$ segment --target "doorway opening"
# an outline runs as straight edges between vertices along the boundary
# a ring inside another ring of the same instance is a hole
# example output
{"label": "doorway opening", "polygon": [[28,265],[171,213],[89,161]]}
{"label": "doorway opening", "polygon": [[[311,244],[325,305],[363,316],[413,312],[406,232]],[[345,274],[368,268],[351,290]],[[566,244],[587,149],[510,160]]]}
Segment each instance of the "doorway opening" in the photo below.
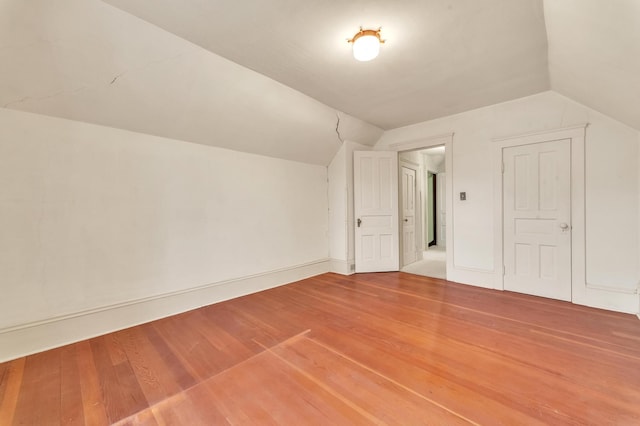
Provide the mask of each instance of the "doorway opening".
{"label": "doorway opening", "polygon": [[[378,150],[353,151],[353,192],[355,273],[406,270],[402,267],[417,267],[416,263],[425,260],[425,253],[434,255],[438,244],[447,261],[436,260],[442,265],[440,272],[420,270],[414,272],[428,276],[447,277],[449,272],[453,273],[453,228],[447,225],[447,218],[452,218],[453,198],[451,173],[453,169],[452,158],[453,132],[429,138],[408,141],[390,145],[386,151]],[[435,219],[429,223],[436,223],[436,245],[429,247],[426,241],[424,229],[428,229],[425,219],[425,169],[437,175],[439,170],[433,170],[423,164],[428,160],[419,152],[439,147],[443,169],[448,169],[436,176],[437,188]],[[413,220],[403,215],[402,181],[410,183],[405,192],[409,210],[414,203]],[[414,252],[416,262],[407,262],[412,256],[404,256],[404,248]],[[401,154],[406,170],[404,176],[400,160]],[[409,235],[403,241],[403,232]],[[409,227],[402,229],[405,222]]]}
{"label": "doorway opening", "polygon": [[446,205],[446,159],[445,145],[399,152],[398,158],[399,166],[399,190],[400,248],[401,271],[431,277],[446,279],[446,228],[447,224]]}

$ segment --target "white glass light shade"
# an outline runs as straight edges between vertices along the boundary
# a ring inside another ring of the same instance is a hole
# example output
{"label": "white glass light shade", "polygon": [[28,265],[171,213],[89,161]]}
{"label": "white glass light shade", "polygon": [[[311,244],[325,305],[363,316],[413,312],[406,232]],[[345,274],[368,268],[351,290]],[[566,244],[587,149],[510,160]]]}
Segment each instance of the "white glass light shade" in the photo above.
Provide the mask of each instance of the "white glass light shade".
{"label": "white glass light shade", "polygon": [[373,35],[364,35],[357,38],[353,43],[353,55],[356,60],[361,61],[368,61],[373,59],[377,57],[379,53],[380,49],[380,40],[377,36]]}

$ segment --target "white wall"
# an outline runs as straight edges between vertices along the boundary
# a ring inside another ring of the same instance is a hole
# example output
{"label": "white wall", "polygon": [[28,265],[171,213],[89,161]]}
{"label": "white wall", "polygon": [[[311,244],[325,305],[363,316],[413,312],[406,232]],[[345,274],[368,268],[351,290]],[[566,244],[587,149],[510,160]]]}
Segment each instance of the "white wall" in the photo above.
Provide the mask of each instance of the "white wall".
{"label": "white wall", "polygon": [[598,118],[591,120],[593,124],[587,130],[586,153],[586,249],[587,281],[596,285],[616,288],[637,289],[638,279],[638,192],[638,151],[637,132],[616,122]]}
{"label": "white wall", "polygon": [[[228,286],[223,297],[211,291],[207,299],[198,298],[194,303],[198,306],[252,291],[243,287],[242,279],[276,271],[297,270],[310,275],[328,270],[327,172],[325,167],[260,156],[0,108],[0,276],[3,282],[0,307],[0,361],[12,343],[9,334],[49,321],[170,294],[182,293],[224,283]],[[110,321],[121,321],[120,327],[168,314],[150,308],[144,317],[129,322],[113,317]],[[41,343],[46,346],[87,336],[81,334],[74,336],[61,336],[58,342]],[[44,349],[25,337],[28,351]],[[310,265],[324,265],[312,273],[304,268]],[[105,325],[101,332],[118,327]],[[254,289],[266,285],[258,282]],[[92,329],[82,333],[99,333]]]}
{"label": "white wall", "polygon": [[445,154],[424,154],[423,158],[423,162],[425,165],[425,169],[435,174],[441,172],[446,172],[445,159]]}
{"label": "white wall", "polygon": [[347,179],[346,174],[346,144],[343,143],[328,167],[328,189],[329,211],[329,258],[338,265],[345,267],[348,249],[347,244],[347,187],[346,183]]}
{"label": "white wall", "polygon": [[[454,131],[452,156],[453,168],[446,173],[453,173],[453,216],[448,223],[454,226],[453,250],[454,270],[447,273],[450,280],[491,287],[495,282],[495,274],[501,266],[501,259],[495,259],[492,249],[494,238],[500,238],[501,231],[493,226],[494,201],[493,186],[493,153],[493,139],[533,132],[556,129],[582,123],[589,123],[586,140],[586,244],[587,282],[594,286],[608,288],[615,293],[628,294],[628,300],[634,300],[633,309],[625,301],[624,306],[608,304],[602,307],[628,311],[637,310],[637,297],[634,293],[637,288],[639,275],[639,238],[638,131],[553,92],[544,93],[386,132],[377,144],[375,149],[382,149],[391,144],[425,138]],[[459,191],[467,191],[467,201],[459,201]]]}

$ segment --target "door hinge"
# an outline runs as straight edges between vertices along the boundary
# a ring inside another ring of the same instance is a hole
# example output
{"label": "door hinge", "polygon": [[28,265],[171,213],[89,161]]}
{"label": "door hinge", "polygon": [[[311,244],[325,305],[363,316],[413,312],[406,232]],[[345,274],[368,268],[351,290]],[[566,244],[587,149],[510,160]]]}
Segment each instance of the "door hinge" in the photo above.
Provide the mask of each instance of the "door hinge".
{"label": "door hinge", "polygon": [[501,164],[501,172],[504,173],[505,171],[505,165],[503,161]]}
{"label": "door hinge", "polygon": [[506,274],[506,268],[504,264],[502,267],[502,275],[505,276]]}

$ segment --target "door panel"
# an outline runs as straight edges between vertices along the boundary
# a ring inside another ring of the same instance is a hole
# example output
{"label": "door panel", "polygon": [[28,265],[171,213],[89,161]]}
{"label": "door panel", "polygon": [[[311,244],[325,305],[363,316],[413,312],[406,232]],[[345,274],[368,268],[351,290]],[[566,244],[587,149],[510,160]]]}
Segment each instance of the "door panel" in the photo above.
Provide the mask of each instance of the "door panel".
{"label": "door panel", "polygon": [[504,260],[505,271],[504,282],[504,289],[535,295],[563,300],[571,300],[571,234],[570,219],[571,215],[570,174],[570,140],[562,140],[505,148],[503,152],[504,172],[503,176]]}
{"label": "door panel", "polygon": [[416,185],[416,171],[406,167],[402,167],[402,184],[401,193],[403,218],[402,222],[403,248],[403,266],[413,263],[417,260],[416,251],[416,237],[415,233],[416,227],[415,221],[416,209],[415,201]]}
{"label": "door panel", "polygon": [[396,152],[366,151],[355,151],[354,156],[354,210],[356,222],[355,231],[355,240],[356,272],[371,272],[394,271],[399,270],[398,200],[398,169]]}

